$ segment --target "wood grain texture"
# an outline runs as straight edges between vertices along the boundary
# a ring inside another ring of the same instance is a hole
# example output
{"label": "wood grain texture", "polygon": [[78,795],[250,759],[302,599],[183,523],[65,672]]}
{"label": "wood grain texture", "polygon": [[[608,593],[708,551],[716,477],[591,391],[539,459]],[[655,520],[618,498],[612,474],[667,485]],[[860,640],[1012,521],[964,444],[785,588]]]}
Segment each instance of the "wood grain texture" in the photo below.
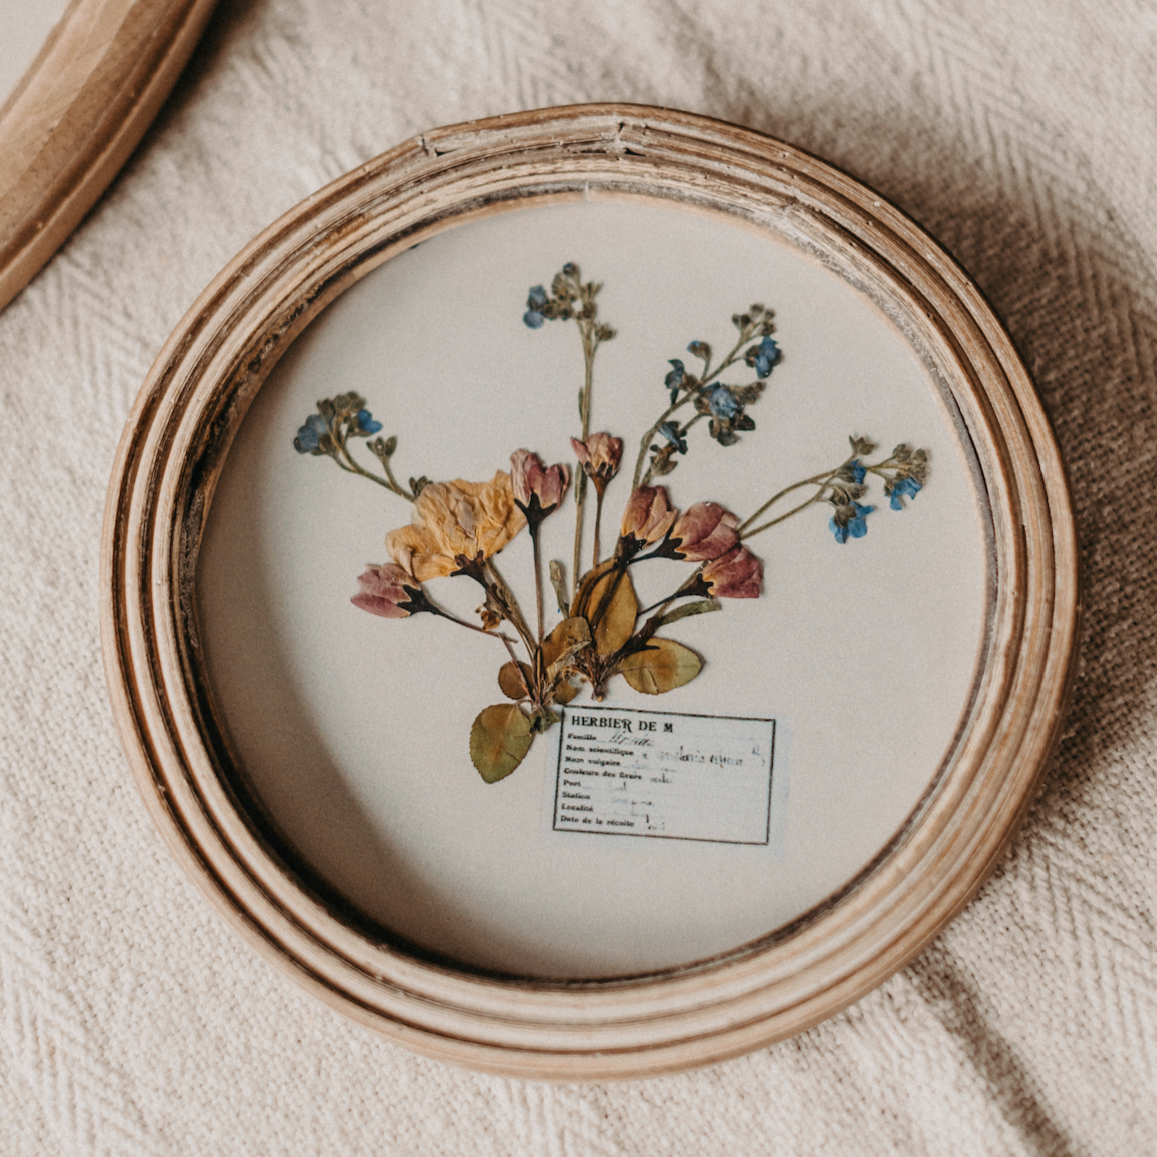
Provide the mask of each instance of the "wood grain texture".
{"label": "wood grain texture", "polygon": [[[747,130],[666,109],[595,105],[526,113],[429,132],[347,174],[285,215],[234,259],[194,304],[151,370],[122,439],[106,509],[102,565],[102,627],[107,675],[121,737],[146,803],[178,860],[256,948],[335,1008],[427,1055],[510,1075],[567,1080],[641,1076],[716,1061],[800,1032],[856,1000],[918,953],[975,892],[1012,834],[1058,737],[1069,685],[1079,604],[1075,532],[1062,463],[1031,383],[1000,323],[963,272],[919,227],[854,180],[795,148]],[[899,324],[933,375],[972,449],[989,507],[992,570],[991,615],[975,697],[965,709],[957,741],[903,830],[851,886],[792,924],[720,957],[651,976],[570,984],[482,975],[429,959],[357,922],[277,844],[217,726],[197,635],[194,580],[201,534],[228,446],[260,384],[297,333],[320,309],[370,269],[426,237],[482,214],[586,196],[672,201],[788,238],[862,290]]]}
{"label": "wood grain texture", "polygon": [[0,110],[0,309],[12,299],[68,237],[119,170],[159,110],[201,34],[216,0],[73,0],[28,71]]}

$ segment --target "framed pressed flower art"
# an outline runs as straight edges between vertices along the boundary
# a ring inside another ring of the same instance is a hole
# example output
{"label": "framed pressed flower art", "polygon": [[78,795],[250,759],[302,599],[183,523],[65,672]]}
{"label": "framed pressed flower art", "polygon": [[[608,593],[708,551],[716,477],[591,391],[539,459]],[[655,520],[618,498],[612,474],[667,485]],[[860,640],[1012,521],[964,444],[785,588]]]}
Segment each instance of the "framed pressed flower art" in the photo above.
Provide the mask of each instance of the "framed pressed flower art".
{"label": "framed pressed flower art", "polygon": [[1008,839],[1055,742],[1068,684],[1078,603],[1073,525],[1061,466],[1048,425],[1012,345],[967,277],[919,228],[847,176],[779,141],[690,115],[637,107],[586,106],[517,115],[429,133],[368,164],[299,206],[255,241],[207,290],[158,358],[127,429],[109,497],[104,557],[106,659],[119,725],[145,798],[179,858],[244,935],[323,999],[416,1050],[497,1072],[567,1079],[641,1075],[712,1061],[795,1033],[856,999],[915,954],[974,892]]}

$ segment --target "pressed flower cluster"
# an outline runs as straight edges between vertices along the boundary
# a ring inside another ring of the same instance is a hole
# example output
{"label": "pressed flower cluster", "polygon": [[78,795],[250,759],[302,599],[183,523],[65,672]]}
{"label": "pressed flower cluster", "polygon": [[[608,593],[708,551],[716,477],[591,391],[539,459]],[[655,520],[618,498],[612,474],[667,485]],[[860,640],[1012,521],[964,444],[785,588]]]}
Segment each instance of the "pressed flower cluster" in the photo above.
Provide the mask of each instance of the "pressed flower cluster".
{"label": "pressed flower cluster", "polygon": [[330,399],[318,400],[316,413],[309,416],[297,432],[292,444],[298,453],[330,457],[344,470],[370,479],[411,502],[428,480],[424,477],[409,479],[409,492],[399,486],[391,470],[391,459],[397,447],[396,435],[385,439],[379,437],[368,442],[368,447],[383,467],[384,477],[366,469],[351,455],[348,439],[358,437],[368,438],[383,428],[366,407],[366,400],[353,391]]}
{"label": "pressed flower cluster", "polygon": [[[696,371],[689,371],[683,359],[669,359],[670,370],[664,377],[670,403],[642,438],[634,475],[634,485],[645,484],[653,477],[667,475],[678,466],[674,456],[688,453],[688,431],[707,418],[709,436],[722,446],[736,445],[740,432],[754,431],[755,422],[746,409],[758,400],[774,367],[782,360],[778,344],[770,335],[775,331],[772,312],[757,302],[745,313],[733,315],[732,322],[738,331],[738,338],[728,352],[716,361],[711,344],[698,339],[688,344],[686,351],[702,364]],[[742,384],[724,384],[721,376],[728,371],[738,372],[740,366],[753,370],[754,379]],[[676,416],[690,408],[686,418]],[[652,455],[643,472],[648,452]]]}
{"label": "pressed flower cluster", "polygon": [[[382,428],[354,393],[320,401],[293,441],[299,453],[331,457],[342,469],[371,479],[413,504],[410,523],[385,535],[390,563],[366,567],[352,601],[359,608],[388,619],[429,613],[498,640],[506,652],[496,680],[507,701],[483,709],[470,728],[470,755],[483,780],[495,783],[515,770],[536,736],[560,720],[556,709],[584,690],[599,700],[619,675],[636,691],[654,696],[687,684],[699,674],[703,661],[693,650],[659,632],[686,617],[719,610],[724,599],[755,599],[762,591],[763,565],[745,542],[813,505],[830,504],[829,529],[839,545],[867,534],[869,477],[879,478],[892,510],[902,510],[928,482],[928,454],[902,443],[880,462],[867,461],[877,447],[867,438],[850,438],[851,455],[830,469],[778,491],[744,520],[710,499],[696,501],[681,511],[655,479],[670,474],[690,446],[688,435],[701,421],[716,444],[731,448],[756,425],[746,410],[758,401],[781,358],[771,311],[758,303],[731,318],[739,337],[718,360],[706,340],[692,341],[686,351],[701,364],[693,371],[676,357],[663,378],[665,404],[642,438],[612,547],[603,552],[603,506],[622,463],[624,440],[608,431],[590,432],[595,354],[616,332],[598,319],[599,283],[583,282],[578,266],[568,262],[546,288],[536,284],[528,293],[523,322],[533,331],[552,321],[575,322],[583,348],[584,376],[578,399],[580,433],[569,440],[576,461],[546,464],[537,452],[519,448],[488,482],[410,480],[408,489],[399,486],[391,469],[396,437],[367,442],[383,473],[367,470],[350,453],[350,439],[369,438]],[[495,557],[524,529],[532,540],[535,608],[532,622],[498,568]],[[544,564],[541,527],[566,504],[573,485],[575,513],[574,552],[569,575],[561,559]],[[424,585],[449,576],[470,579],[482,589],[477,622],[468,622],[441,607]],[[641,608],[633,577],[637,568],[656,558],[688,565],[669,595]],[[595,495],[591,549],[583,550],[588,485]],[[729,385],[722,377],[734,378],[746,366],[751,380]],[[785,510],[779,504],[792,494],[803,499]],[[556,605],[548,609],[546,579]]]}

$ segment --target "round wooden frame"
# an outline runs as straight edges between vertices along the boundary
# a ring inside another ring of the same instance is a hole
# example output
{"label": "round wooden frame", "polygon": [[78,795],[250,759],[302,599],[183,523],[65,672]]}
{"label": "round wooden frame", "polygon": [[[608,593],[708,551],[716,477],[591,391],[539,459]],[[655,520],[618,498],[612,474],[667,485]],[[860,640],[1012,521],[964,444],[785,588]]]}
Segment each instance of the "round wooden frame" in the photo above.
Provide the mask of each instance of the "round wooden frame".
{"label": "round wooden frame", "polygon": [[156,115],[198,40],[216,0],[73,0],[26,73],[0,110],[0,309],[9,302],[39,270],[73,231],[120,169]]}
{"label": "round wooden frame", "polygon": [[[215,903],[259,950],[334,1007],[419,1052],[506,1075],[567,1080],[642,1076],[724,1059],[799,1032],[855,1001],[917,954],[976,891],[1012,834],[1058,736],[1070,678],[1079,605],[1075,532],[1063,468],[1048,422],[1011,342],[978,291],[959,268],[920,228],[853,179],[793,147],[741,128],[663,109],[600,105],[538,111],[438,130],[407,142],[315,194],[269,228],[228,265],[197,301],[159,355],[130,418],[114,470],[104,527],[102,624],[107,676],[122,739],[148,808],[179,860]],[[301,864],[254,799],[217,723],[202,666],[193,587],[198,549],[218,474],[239,424],[267,372],[308,320],[371,268],[423,238],[477,215],[550,199],[603,195],[659,197],[768,224],[866,288],[903,326],[954,401],[974,450],[991,515],[992,614],[975,693],[949,758],[903,829],[854,883],[789,926],[713,960],[637,978],[565,983],[486,975],[425,955],[372,925]]]}

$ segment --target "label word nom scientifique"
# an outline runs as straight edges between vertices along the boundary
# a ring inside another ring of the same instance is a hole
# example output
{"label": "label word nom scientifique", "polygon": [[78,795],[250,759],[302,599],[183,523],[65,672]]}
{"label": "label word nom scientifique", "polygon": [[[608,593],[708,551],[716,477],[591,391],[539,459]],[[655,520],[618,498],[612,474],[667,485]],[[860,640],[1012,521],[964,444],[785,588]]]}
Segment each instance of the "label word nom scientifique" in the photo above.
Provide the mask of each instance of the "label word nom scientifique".
{"label": "label word nom scientifique", "polygon": [[553,830],[745,844],[768,844],[770,829],[770,804],[775,732],[775,720],[641,711],[595,706],[562,710],[553,818]]}

